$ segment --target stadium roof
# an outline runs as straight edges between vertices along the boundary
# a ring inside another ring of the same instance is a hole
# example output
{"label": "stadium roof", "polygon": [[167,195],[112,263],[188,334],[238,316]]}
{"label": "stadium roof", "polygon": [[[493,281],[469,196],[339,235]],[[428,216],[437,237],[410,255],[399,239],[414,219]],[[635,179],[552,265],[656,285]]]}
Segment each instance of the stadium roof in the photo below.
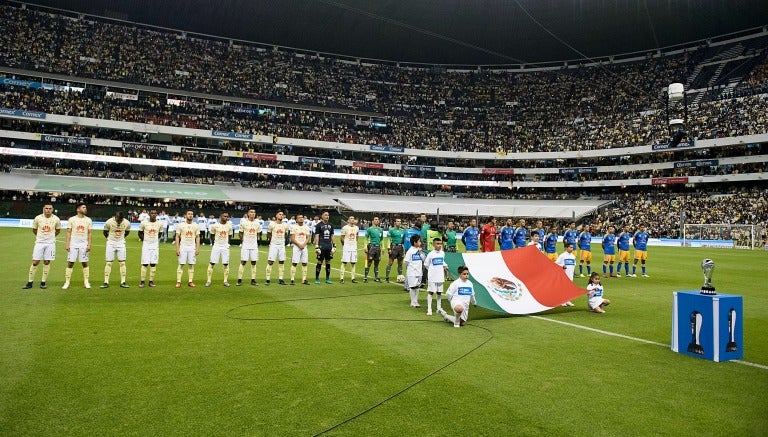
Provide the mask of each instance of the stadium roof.
{"label": "stadium roof", "polygon": [[408,62],[447,64],[515,64],[570,60],[646,51],[681,44],[767,25],[768,2],[764,0],[469,0],[228,0],[208,1],[168,0],[135,0],[127,3],[108,0],[33,0],[37,4],[136,22],[231,38],[358,57]]}

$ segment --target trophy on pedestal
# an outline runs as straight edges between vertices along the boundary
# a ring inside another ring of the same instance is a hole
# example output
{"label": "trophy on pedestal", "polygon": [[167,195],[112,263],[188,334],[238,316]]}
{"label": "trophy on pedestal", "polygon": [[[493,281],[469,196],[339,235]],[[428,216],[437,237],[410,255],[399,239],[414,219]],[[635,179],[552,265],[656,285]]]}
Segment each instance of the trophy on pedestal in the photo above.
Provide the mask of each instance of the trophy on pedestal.
{"label": "trophy on pedestal", "polygon": [[707,295],[715,295],[716,293],[715,288],[712,284],[711,280],[713,272],[715,268],[715,264],[713,260],[709,259],[703,259],[701,266],[705,281],[701,288],[700,293]]}

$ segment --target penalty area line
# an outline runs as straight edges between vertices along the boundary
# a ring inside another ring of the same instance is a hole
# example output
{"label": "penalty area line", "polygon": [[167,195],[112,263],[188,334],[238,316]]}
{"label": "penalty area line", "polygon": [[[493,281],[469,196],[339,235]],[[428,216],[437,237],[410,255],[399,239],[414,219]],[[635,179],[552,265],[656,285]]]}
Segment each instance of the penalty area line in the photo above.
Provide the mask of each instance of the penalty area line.
{"label": "penalty area line", "polygon": [[[669,348],[671,345],[622,334],[603,330],[591,327],[553,319],[541,316],[536,316],[532,315],[528,317],[540,320],[556,323],[567,326],[597,333],[605,335],[617,337],[642,343],[665,347]],[[768,370],[768,365],[764,365],[740,360],[731,360],[731,362],[758,368],[765,370]]]}

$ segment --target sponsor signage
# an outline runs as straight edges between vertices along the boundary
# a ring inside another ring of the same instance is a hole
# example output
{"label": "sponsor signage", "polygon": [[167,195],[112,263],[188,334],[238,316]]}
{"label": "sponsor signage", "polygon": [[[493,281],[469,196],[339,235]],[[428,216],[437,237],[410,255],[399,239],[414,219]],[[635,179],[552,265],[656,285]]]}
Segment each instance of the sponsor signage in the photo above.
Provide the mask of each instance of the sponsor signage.
{"label": "sponsor signage", "polygon": [[299,162],[302,163],[320,164],[321,165],[335,166],[335,161],[336,160],[327,158],[305,157],[299,157]]}
{"label": "sponsor signage", "polygon": [[17,110],[6,108],[0,108],[0,115],[14,116],[27,118],[42,119],[46,119],[46,113],[31,111],[21,110]]}
{"label": "sponsor signage", "polygon": [[376,163],[360,161],[354,161],[352,166],[354,167],[352,168],[360,168],[379,169],[383,169],[385,164],[381,163]]}
{"label": "sponsor signage", "polygon": [[597,167],[577,167],[573,168],[560,168],[558,173],[566,175],[571,174],[571,175],[576,174],[597,174]]}
{"label": "sponsor signage", "polygon": [[433,173],[437,170],[434,166],[412,165],[402,165],[401,167],[403,171],[410,171],[426,173]]}
{"label": "sponsor signage", "polygon": [[51,143],[71,145],[87,146],[91,145],[90,138],[82,137],[75,137],[55,135],[42,135],[41,140],[45,142]]}
{"label": "sponsor signage", "polygon": [[653,185],[666,185],[683,184],[687,184],[690,178],[686,177],[661,177],[659,178],[652,178],[651,183]]}
{"label": "sponsor signage", "polygon": [[211,149],[192,147],[182,147],[181,150],[182,153],[188,153],[202,155],[222,156],[222,151],[215,149]]}
{"label": "sponsor signage", "polygon": [[135,150],[151,152],[166,151],[168,147],[164,145],[150,144],[146,143],[126,142],[122,142],[122,148],[126,150]]}
{"label": "sponsor signage", "polygon": [[137,101],[138,99],[138,94],[132,94],[117,92],[107,91],[105,96],[108,96],[125,100]]}
{"label": "sponsor signage", "polygon": [[215,137],[222,137],[229,138],[240,139],[253,140],[253,134],[250,134],[234,132],[218,130],[212,130],[211,135]]}
{"label": "sponsor signage", "polygon": [[679,161],[674,163],[674,168],[698,167],[719,166],[719,159],[707,159],[705,160],[701,160]]}
{"label": "sponsor signage", "polygon": [[482,170],[482,174],[487,174],[510,175],[514,174],[514,169],[512,168],[483,168]]}
{"label": "sponsor signage", "polygon": [[371,151],[385,152],[394,153],[404,153],[404,148],[402,147],[389,146],[375,145],[371,145],[369,146]]}
{"label": "sponsor signage", "polygon": [[259,160],[268,161],[277,161],[277,155],[273,154],[253,153],[245,152],[241,154],[243,158]]}
{"label": "sponsor signage", "polygon": [[678,146],[672,147],[670,147],[670,143],[654,144],[652,146],[652,150],[656,151],[657,150],[666,150],[672,148],[690,148],[694,147],[694,146],[693,142],[682,142],[677,145]]}

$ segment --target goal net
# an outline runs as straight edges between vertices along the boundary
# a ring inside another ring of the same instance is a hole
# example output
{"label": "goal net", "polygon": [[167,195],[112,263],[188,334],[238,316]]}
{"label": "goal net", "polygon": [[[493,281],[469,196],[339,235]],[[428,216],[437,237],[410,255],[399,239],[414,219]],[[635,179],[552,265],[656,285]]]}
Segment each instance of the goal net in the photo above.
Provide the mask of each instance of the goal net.
{"label": "goal net", "polygon": [[683,230],[683,245],[693,247],[712,247],[733,248],[752,249],[763,246],[761,240],[763,229],[754,225],[724,224],[685,224]]}

